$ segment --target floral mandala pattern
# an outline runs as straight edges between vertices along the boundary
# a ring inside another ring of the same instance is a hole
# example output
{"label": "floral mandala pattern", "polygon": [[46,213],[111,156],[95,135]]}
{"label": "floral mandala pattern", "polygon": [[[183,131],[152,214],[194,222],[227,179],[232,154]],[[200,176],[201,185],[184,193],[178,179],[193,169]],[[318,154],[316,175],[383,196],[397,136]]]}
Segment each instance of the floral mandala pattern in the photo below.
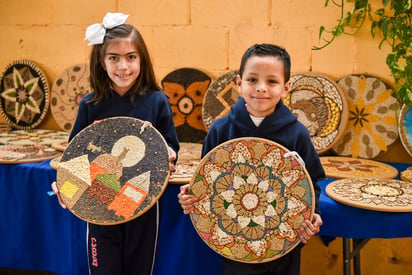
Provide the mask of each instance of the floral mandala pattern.
{"label": "floral mandala pattern", "polygon": [[348,205],[371,210],[394,212],[407,212],[412,211],[412,183],[408,182],[390,179],[365,178],[361,179],[357,178],[358,179],[343,179],[332,182],[326,188],[326,193],[333,199],[337,201]]}
{"label": "floral mandala pattern", "polygon": [[188,68],[184,68],[173,71],[162,80],[162,85],[166,93],[170,96],[169,101],[172,110],[175,126],[180,142],[202,142],[206,134],[206,129],[203,123],[202,116],[202,104],[204,96],[211,82],[211,78],[205,73],[196,69]]}
{"label": "floral mandala pattern", "polygon": [[222,144],[214,149],[203,159],[195,172],[191,182],[191,192],[199,198],[199,202],[191,216],[193,223],[201,238],[214,250],[224,256],[240,262],[264,262],[273,260],[282,256],[299,244],[298,229],[303,221],[313,215],[314,200],[313,189],[310,179],[306,171],[294,157],[283,157],[287,150],[276,143],[267,140],[254,138],[232,140]]}
{"label": "floral mandala pattern", "polygon": [[355,158],[359,157],[367,159],[373,159],[381,153],[387,151],[388,147],[395,142],[398,137],[396,114],[396,100],[392,95],[392,89],[385,82],[378,78],[368,75],[360,74],[362,75],[353,75],[345,76],[337,82],[345,91],[349,106],[349,112],[348,123],[345,131],[338,143],[333,146],[333,150],[338,154],[342,156],[351,156]]}

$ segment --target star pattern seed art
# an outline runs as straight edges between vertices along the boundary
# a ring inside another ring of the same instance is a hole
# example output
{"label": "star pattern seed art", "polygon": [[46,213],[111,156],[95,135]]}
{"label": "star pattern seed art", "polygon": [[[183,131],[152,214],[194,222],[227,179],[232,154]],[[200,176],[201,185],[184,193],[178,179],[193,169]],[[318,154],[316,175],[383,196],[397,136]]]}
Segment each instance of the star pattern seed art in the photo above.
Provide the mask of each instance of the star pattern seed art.
{"label": "star pattern seed art", "polygon": [[398,174],[398,170],[394,167],[385,163],[380,162],[372,160],[363,159],[347,157],[331,156],[321,156],[320,159],[326,175],[327,177],[338,178],[361,178],[370,177],[377,178],[390,179],[395,178]]}
{"label": "star pattern seed art", "polygon": [[145,122],[138,119],[126,117],[114,117],[95,122],[84,129],[73,138],[64,151],[57,168],[57,185],[61,199],[70,211],[78,217],[88,222],[96,224],[107,225],[123,223],[140,216],[152,207],[164,192],[168,181],[169,173],[169,166],[167,144],[161,135],[149,122]]}
{"label": "star pattern seed art", "polygon": [[348,110],[347,101],[343,91],[337,83],[325,75],[312,73],[302,73],[291,76],[291,90],[284,99],[285,105],[297,116],[298,120],[308,128],[312,141],[318,153],[323,153],[332,147],[342,135],[346,126],[348,118]]}
{"label": "star pattern seed art", "polygon": [[327,195],[338,202],[351,206],[370,210],[390,212],[408,212],[412,211],[412,183],[409,182],[391,179],[363,178],[354,178],[352,179],[342,179],[329,183],[326,188]]}
{"label": "star pattern seed art", "polygon": [[59,141],[64,142],[68,140],[68,133],[63,131],[38,129],[31,129],[29,130],[15,130],[8,132],[0,133],[0,163],[14,164],[19,163],[38,162],[50,159],[61,155],[61,152],[52,148],[52,144]]}
{"label": "star pattern seed art", "polygon": [[295,156],[289,156],[287,149],[274,142],[265,139],[255,138],[241,138],[228,141],[216,147],[205,156],[196,170],[190,183],[190,193],[198,197],[199,201],[190,215],[193,224],[200,237],[208,246],[221,255],[232,260],[247,263],[258,263],[267,262],[281,257],[297,246],[300,241],[298,230],[304,220],[313,218],[315,202],[313,186],[309,175],[304,167]]}
{"label": "star pattern seed art", "polygon": [[41,123],[45,116],[49,107],[49,87],[44,73],[39,67],[29,60],[17,60],[8,65],[0,77],[0,111],[6,122],[16,129],[33,129]]}

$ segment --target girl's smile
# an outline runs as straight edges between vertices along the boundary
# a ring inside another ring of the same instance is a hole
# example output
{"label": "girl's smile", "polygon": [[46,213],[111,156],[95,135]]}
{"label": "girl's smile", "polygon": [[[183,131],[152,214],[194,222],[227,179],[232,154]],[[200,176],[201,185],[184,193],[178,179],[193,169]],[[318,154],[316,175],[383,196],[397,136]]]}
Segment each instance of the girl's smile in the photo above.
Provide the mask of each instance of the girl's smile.
{"label": "girl's smile", "polygon": [[119,39],[115,40],[108,45],[106,49],[106,53],[104,57],[103,66],[112,82],[112,87],[119,95],[123,95],[135,84],[136,80],[140,73],[140,58],[138,54],[137,50],[131,40],[127,39]]}

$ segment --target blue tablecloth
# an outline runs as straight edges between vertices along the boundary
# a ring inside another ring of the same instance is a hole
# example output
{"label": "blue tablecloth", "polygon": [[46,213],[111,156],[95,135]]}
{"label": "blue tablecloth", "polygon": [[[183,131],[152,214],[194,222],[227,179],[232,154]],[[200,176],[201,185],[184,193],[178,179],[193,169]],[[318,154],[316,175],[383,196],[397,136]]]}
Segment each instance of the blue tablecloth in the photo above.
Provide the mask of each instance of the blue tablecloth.
{"label": "blue tablecloth", "polygon": [[[44,162],[13,165],[0,165],[0,186],[3,190],[0,195],[0,267],[49,271],[64,275],[79,275],[88,274],[86,244],[86,228],[85,223],[66,210],[62,209],[58,204],[56,196],[49,197],[47,193],[50,189],[50,183],[55,180],[56,171],[49,167],[49,161]],[[197,234],[192,225],[189,217],[184,215],[177,201],[177,195],[179,191],[179,185],[169,185],[161,199],[161,224],[157,259],[155,270],[155,275],[218,274],[221,260],[220,256],[206,246]],[[396,238],[412,236],[412,213],[389,213],[359,209],[338,203],[329,198],[324,192],[326,185],[333,179],[326,179],[320,183],[323,192],[320,199],[320,203],[324,224],[321,229],[320,236],[356,238]],[[390,163],[401,171],[411,165]]]}

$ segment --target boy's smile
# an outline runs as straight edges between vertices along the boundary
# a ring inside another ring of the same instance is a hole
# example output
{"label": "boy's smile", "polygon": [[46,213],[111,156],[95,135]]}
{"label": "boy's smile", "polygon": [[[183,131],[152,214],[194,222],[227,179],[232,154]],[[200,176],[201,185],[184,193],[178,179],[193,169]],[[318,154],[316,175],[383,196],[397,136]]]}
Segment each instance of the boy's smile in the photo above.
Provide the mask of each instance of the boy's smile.
{"label": "boy's smile", "polygon": [[284,78],[284,66],[283,61],[276,57],[270,56],[251,56],[246,62],[244,71],[242,76],[237,76],[237,82],[239,93],[245,100],[247,109],[250,114],[256,117],[264,117],[270,115],[274,111],[277,104],[281,98],[286,96],[290,89],[290,82],[285,83]]}

